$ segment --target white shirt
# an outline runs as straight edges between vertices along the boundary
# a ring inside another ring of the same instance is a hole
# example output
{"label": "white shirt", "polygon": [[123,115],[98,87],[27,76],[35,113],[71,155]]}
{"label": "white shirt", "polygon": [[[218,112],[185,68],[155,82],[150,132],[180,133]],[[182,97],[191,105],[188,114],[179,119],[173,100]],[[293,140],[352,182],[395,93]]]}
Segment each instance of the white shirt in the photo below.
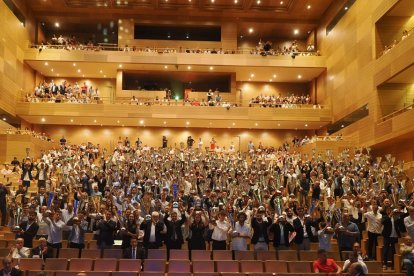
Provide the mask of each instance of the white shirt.
{"label": "white shirt", "polygon": [[412,238],[410,239],[414,239],[414,219],[413,219],[409,216],[405,218],[404,219],[404,224],[406,228],[408,235]]}
{"label": "white shirt", "polygon": [[243,226],[241,226],[239,222],[236,222],[235,225],[234,231],[240,234],[240,236],[244,236],[242,237],[233,237],[232,242],[232,250],[236,250],[243,251],[247,250],[247,241],[245,237],[246,236],[250,236],[251,229],[250,228],[245,222]]}
{"label": "white shirt", "polygon": [[381,224],[382,214],[378,212],[375,215],[373,211],[371,211],[363,214],[363,219],[367,219],[368,223],[367,230],[372,233],[374,233],[381,234],[382,232],[382,222]]}
{"label": "white shirt", "polygon": [[227,239],[227,234],[231,227],[229,223],[225,221],[222,222],[218,220],[216,222],[216,226],[212,225],[209,227],[212,229],[214,229],[212,235],[212,240],[221,241],[226,241]]}
{"label": "white shirt", "polygon": [[50,218],[46,218],[45,221],[48,225],[49,226],[48,237],[47,241],[52,244],[61,243],[62,241],[62,229],[65,224],[62,220],[60,220],[56,222],[52,221]]}
{"label": "white shirt", "polygon": [[28,258],[29,258],[30,254],[30,248],[24,247],[23,246],[20,250],[16,248],[12,251],[10,255],[13,259]]}
{"label": "white shirt", "polygon": [[155,232],[155,224],[153,223],[151,223],[151,228],[149,242],[154,242],[156,241]]}

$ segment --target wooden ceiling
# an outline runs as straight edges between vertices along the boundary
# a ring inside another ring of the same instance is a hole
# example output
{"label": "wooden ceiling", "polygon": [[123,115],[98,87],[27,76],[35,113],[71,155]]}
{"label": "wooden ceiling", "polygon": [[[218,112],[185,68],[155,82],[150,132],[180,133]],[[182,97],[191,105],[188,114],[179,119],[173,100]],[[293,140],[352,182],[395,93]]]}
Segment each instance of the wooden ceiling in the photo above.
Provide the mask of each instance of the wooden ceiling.
{"label": "wooden ceiling", "polygon": [[32,11],[38,21],[50,26],[56,22],[60,22],[60,28],[71,25],[82,23],[102,23],[115,22],[122,18],[132,18],[140,22],[164,24],[178,24],[190,23],[197,24],[215,24],[225,21],[236,22],[242,26],[248,23],[256,24],[269,23],[260,25],[262,30],[268,29],[281,34],[292,33],[292,28],[302,28],[303,32],[300,38],[306,38],[307,32],[316,28],[328,7],[332,4],[335,0],[25,0],[28,9]]}

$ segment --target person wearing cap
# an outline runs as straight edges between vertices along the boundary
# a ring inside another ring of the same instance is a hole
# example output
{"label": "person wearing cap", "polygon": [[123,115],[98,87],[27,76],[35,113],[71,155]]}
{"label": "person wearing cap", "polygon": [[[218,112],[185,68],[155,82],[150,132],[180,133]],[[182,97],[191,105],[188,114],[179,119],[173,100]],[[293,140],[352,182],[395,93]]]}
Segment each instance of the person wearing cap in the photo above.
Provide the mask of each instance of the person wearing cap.
{"label": "person wearing cap", "polygon": [[250,225],[246,224],[247,215],[243,212],[241,212],[237,214],[237,220],[234,225],[234,230],[232,233],[232,242],[231,244],[232,250],[237,251],[246,251],[247,249],[247,240],[250,239],[251,235],[251,230]]}
{"label": "person wearing cap", "polygon": [[[157,249],[162,246],[163,236],[164,232],[164,223],[160,221],[160,215],[159,213],[154,211],[151,215],[146,216],[146,220],[140,225],[140,230],[144,231],[143,245],[146,250],[151,249]],[[147,216],[150,218],[148,220]]]}
{"label": "person wearing cap", "polygon": [[44,260],[53,256],[53,249],[47,245],[47,241],[45,237],[44,239],[43,237],[39,239],[39,244],[38,246],[33,248],[31,252],[32,256],[32,258],[41,258]]}
{"label": "person wearing cap", "polygon": [[384,243],[383,246],[383,263],[384,261],[383,267],[387,268],[388,258],[390,253],[392,257],[392,264],[392,268],[394,268],[394,259],[393,257],[395,253],[395,246],[401,236],[401,232],[402,220],[399,213],[398,209],[393,210],[389,206],[385,211],[385,212],[382,216],[382,220],[381,222],[383,226],[382,233]]}
{"label": "person wearing cap", "polygon": [[260,206],[256,211],[255,209],[251,222],[251,226],[253,230],[253,235],[251,239],[251,242],[254,246],[254,250],[257,251],[267,251],[268,249],[269,238],[268,235],[268,228],[272,225],[272,221],[270,217],[266,217],[266,211],[264,207]]}
{"label": "person wearing cap", "polygon": [[273,245],[275,249],[280,250],[288,250],[291,242],[290,238],[294,231],[293,227],[290,223],[286,221],[285,215],[280,216],[274,220],[274,222],[269,229],[270,232],[273,233]]}
{"label": "person wearing cap", "polygon": [[16,260],[20,259],[21,258],[29,258],[30,254],[30,248],[24,247],[24,240],[21,238],[17,238],[14,245],[11,246],[10,249],[8,256]]}
{"label": "person wearing cap", "polygon": [[67,224],[68,226],[72,226],[68,237],[69,244],[69,248],[74,248],[83,249],[84,247],[85,234],[87,230],[88,226],[88,222],[87,221],[83,219],[84,215],[81,211],[78,215],[68,220]]}
{"label": "person wearing cap", "polygon": [[16,238],[20,237],[24,239],[24,246],[30,248],[34,247],[33,246],[33,240],[37,233],[39,228],[39,226],[36,221],[36,212],[33,211],[29,212],[28,220],[26,221],[21,222],[19,226],[20,227],[20,231],[16,233]]}

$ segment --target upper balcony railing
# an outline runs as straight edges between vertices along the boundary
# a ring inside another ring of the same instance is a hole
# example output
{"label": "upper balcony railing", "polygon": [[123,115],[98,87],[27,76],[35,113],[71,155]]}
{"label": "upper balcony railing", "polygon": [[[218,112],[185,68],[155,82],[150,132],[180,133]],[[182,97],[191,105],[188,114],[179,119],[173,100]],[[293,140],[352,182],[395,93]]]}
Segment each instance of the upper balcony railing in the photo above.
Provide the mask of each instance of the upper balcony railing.
{"label": "upper balcony railing", "polygon": [[414,104],[412,104],[400,109],[395,111],[381,118],[379,123],[384,122],[393,118],[407,111],[414,109]]}

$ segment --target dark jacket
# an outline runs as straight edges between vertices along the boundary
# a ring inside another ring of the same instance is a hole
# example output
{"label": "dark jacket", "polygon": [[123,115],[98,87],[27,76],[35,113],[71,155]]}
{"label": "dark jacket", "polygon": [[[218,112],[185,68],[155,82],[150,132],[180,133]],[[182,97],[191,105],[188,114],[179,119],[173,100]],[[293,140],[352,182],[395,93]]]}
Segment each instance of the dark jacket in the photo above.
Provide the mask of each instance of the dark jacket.
{"label": "dark jacket", "polygon": [[[145,255],[144,252],[145,252],[142,247],[138,246],[137,246],[136,250],[136,254],[135,259],[144,259]],[[130,247],[123,249],[123,258],[126,259],[132,259],[132,248]]]}
{"label": "dark jacket", "polygon": [[24,232],[16,235],[16,238],[20,237],[24,239],[24,247],[32,248],[33,246],[33,240],[36,235],[39,228],[39,225],[35,222],[33,222],[27,230],[26,230],[28,223],[28,221],[23,221],[19,226]]}
{"label": "dark jacket", "polygon": [[252,244],[256,244],[261,236],[263,235],[264,238],[266,243],[270,242],[269,241],[268,233],[267,231],[269,227],[272,223],[272,221],[270,217],[267,217],[267,223],[266,221],[258,222],[256,218],[254,218],[256,217],[252,218],[251,226],[254,232],[253,233],[253,237],[252,235],[251,242]]}
{"label": "dark jacket", "polygon": [[[143,244],[145,248],[149,244],[149,240],[150,238],[152,221],[146,221],[140,224],[140,230],[143,230],[144,232]],[[161,246],[162,244],[163,236],[161,232],[163,231],[164,225],[161,221],[158,221],[155,225],[155,244],[156,242],[157,246]]]}
{"label": "dark jacket", "polygon": [[[382,226],[383,224],[382,236],[387,237],[388,237],[391,235],[392,229],[392,222],[390,217],[386,214],[385,213],[382,217]],[[403,220],[400,218],[396,219],[394,219],[394,227],[397,234],[398,238],[401,237],[401,224],[403,224]]]}
{"label": "dark jacket", "polygon": [[[52,248],[48,246],[47,247],[48,249],[46,254],[42,255],[41,258],[43,258],[45,260],[48,258],[53,258],[53,248]],[[40,247],[41,246],[36,246],[38,247],[33,248],[31,252],[32,256],[35,255],[41,256],[39,255],[41,255],[41,251],[42,251]]]}
{"label": "dark jacket", "polygon": [[[275,223],[270,227],[269,231],[273,233],[274,233],[273,241],[273,245],[274,247],[278,247],[280,244],[280,240],[281,236],[280,227],[279,223]],[[289,234],[295,231],[293,227],[290,223],[286,222],[284,225],[284,240],[285,238],[284,244],[285,246],[289,246]]]}
{"label": "dark jacket", "polygon": [[96,226],[96,230],[100,230],[99,235],[97,235],[97,244],[101,246],[104,242],[106,245],[113,245],[114,243],[114,232],[116,228],[116,222],[112,220],[104,221],[106,220],[102,220],[98,222]]}
{"label": "dark jacket", "polygon": [[167,229],[166,240],[167,243],[173,239],[174,228],[175,226],[175,232],[177,237],[177,241],[181,243],[181,244],[184,242],[181,226],[185,223],[186,219],[184,212],[183,212],[180,220],[177,220],[174,224],[172,221],[168,220],[169,216],[167,213],[164,217],[164,222],[166,226]]}
{"label": "dark jacket", "polygon": [[[302,244],[302,243],[304,239],[304,231],[303,226],[300,219],[298,218],[296,218],[293,222],[293,227],[296,233],[295,242],[297,244]],[[311,242],[313,242],[317,241],[317,237],[314,236],[311,229],[311,226],[316,226],[315,223],[307,219],[305,223],[306,226],[305,227],[308,237]]]}
{"label": "dark jacket", "polygon": [[[23,276],[23,275],[22,271],[17,269],[13,267],[10,272],[9,275],[12,276]],[[4,275],[4,269],[1,269],[0,271],[0,275]]]}
{"label": "dark jacket", "polygon": [[27,164],[23,164],[22,169],[21,181],[22,180],[23,180],[27,172],[28,172],[29,179],[32,180],[33,180],[32,171],[34,167],[33,163],[32,163],[28,166],[25,165]]}

